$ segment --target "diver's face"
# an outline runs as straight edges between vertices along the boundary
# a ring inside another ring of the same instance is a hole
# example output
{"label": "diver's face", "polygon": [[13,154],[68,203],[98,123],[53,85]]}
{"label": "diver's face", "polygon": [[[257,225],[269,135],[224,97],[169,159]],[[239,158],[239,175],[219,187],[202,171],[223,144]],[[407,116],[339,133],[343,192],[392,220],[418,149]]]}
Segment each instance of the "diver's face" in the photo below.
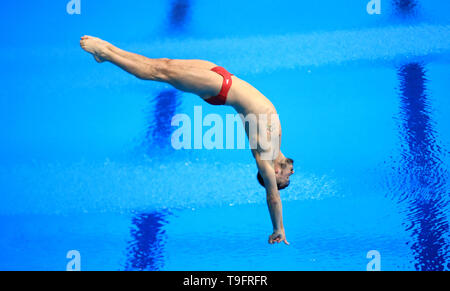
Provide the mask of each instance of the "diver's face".
{"label": "diver's face", "polygon": [[287,187],[289,185],[290,181],[290,177],[293,173],[294,175],[294,169],[293,164],[284,164],[286,165],[281,165],[280,168],[276,174],[277,182],[277,184],[282,185]]}

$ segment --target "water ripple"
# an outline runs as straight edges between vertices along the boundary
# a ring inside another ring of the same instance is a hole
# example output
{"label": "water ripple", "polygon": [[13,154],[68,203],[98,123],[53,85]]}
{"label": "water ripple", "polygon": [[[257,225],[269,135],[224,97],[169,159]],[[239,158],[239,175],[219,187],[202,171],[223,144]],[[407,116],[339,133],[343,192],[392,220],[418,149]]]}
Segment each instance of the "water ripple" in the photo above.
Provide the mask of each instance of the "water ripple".
{"label": "water ripple", "polygon": [[449,224],[447,216],[449,203],[449,194],[447,186],[448,172],[444,163],[446,150],[444,150],[440,144],[433,119],[433,110],[427,87],[427,72],[424,64],[418,63],[409,63],[400,67],[398,73],[400,84],[399,90],[400,104],[400,137],[401,143],[398,163],[394,163],[394,172],[390,179],[389,186],[393,199],[398,203],[405,218],[403,225],[410,234],[411,240],[408,244],[413,252],[416,260],[414,264],[417,270],[444,270],[449,269],[450,256],[449,251]]}

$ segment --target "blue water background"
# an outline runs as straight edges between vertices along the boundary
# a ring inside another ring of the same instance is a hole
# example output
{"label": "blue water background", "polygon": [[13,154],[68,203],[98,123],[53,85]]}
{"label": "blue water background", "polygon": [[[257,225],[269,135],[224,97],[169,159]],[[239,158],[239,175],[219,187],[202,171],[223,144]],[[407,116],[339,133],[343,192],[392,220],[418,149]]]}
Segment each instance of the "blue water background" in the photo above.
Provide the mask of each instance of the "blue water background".
{"label": "blue water background", "polygon": [[[0,129],[0,270],[66,270],[68,250],[80,250],[83,270],[366,270],[368,250],[377,250],[381,253],[383,270],[450,270],[449,200],[448,172],[450,139],[449,99],[450,5],[448,1],[382,0],[382,15],[368,15],[365,1],[285,1],[208,1],[204,0],[142,1],[82,1],[82,15],[67,15],[65,1],[4,2],[0,13]],[[207,150],[175,151],[170,147],[171,119],[176,112],[193,116],[193,106],[202,104],[204,113],[234,113],[230,108],[208,106],[195,96],[178,92],[167,85],[140,81],[109,64],[98,64],[78,47],[79,37],[85,34],[99,36],[120,47],[152,57],[201,58],[216,62],[252,84],[272,100],[280,115],[283,128],[283,153],[295,159],[296,172],[288,189],[282,192],[286,230],[291,246],[269,246],[266,241],[271,229],[263,190],[256,181],[256,168],[249,150]]]}

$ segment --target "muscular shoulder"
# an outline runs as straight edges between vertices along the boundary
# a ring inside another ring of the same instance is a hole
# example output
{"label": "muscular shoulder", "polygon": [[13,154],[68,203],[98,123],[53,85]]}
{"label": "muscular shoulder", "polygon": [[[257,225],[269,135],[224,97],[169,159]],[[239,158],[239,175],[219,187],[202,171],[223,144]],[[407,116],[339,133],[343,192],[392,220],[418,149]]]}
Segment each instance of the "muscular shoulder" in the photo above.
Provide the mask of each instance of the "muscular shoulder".
{"label": "muscular shoulder", "polygon": [[[252,150],[252,153],[255,159],[256,165],[257,163],[258,168],[263,168],[267,169],[268,168],[273,169],[273,160],[263,158],[266,153],[267,152],[261,149],[259,151],[257,150]],[[261,169],[259,170],[264,170],[262,169]]]}

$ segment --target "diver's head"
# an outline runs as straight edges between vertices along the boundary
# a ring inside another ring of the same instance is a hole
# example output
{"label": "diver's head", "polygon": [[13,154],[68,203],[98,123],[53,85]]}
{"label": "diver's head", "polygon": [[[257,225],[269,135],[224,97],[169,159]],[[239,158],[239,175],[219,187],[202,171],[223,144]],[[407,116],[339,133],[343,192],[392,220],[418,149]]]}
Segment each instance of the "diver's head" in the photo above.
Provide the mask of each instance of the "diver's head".
{"label": "diver's head", "polygon": [[[290,183],[290,177],[293,173],[294,175],[294,170],[293,166],[294,162],[292,159],[283,156],[281,159],[274,160],[274,167],[276,178],[276,179],[278,190],[280,190],[284,189],[288,187]],[[265,187],[264,181],[260,173],[258,171],[257,178],[259,183],[264,187]]]}

